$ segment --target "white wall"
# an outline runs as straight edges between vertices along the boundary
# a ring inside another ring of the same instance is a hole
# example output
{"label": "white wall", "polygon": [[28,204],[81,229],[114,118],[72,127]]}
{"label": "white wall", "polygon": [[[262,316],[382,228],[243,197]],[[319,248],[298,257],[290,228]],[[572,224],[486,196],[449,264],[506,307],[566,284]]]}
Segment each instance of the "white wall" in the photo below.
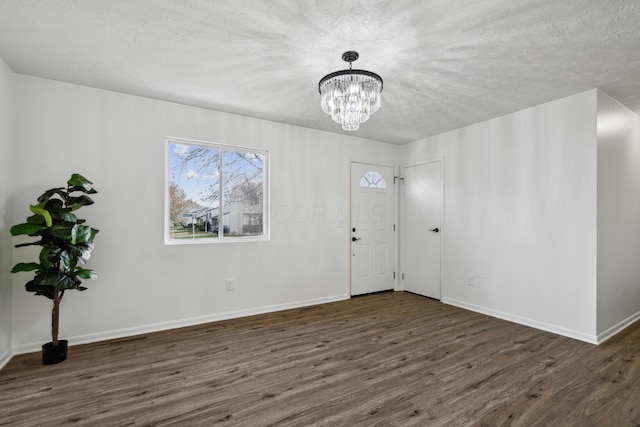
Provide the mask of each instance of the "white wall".
{"label": "white wall", "polygon": [[[407,165],[444,156],[445,213],[443,226],[444,260],[442,300],[448,303],[592,342],[596,340],[596,89],[402,146],[402,164]],[[474,286],[467,286],[467,276],[475,276]]]}
{"label": "white wall", "polygon": [[598,231],[597,235],[598,283],[597,331],[601,340],[605,339],[613,333],[632,322],[640,318],[640,117],[599,90],[597,99],[598,111],[597,124],[598,146],[598,168],[597,189],[598,193],[597,214]]}
{"label": "white wall", "polygon": [[[63,184],[72,172],[80,172],[92,181],[99,192],[94,197],[96,204],[80,211],[89,224],[100,230],[89,266],[98,272],[99,279],[88,283],[89,291],[68,293],[62,303],[61,337],[73,340],[71,344],[241,315],[347,298],[349,281],[349,219],[339,228],[337,220],[349,210],[349,164],[350,160],[394,165],[398,163],[398,147],[367,140],[42,79],[17,75],[15,202],[13,216],[20,220],[28,215],[28,206],[45,189]],[[271,153],[271,242],[167,246],[163,245],[164,152],[166,135],[266,149]],[[49,300],[23,292],[13,292],[14,341],[16,352],[33,351],[49,339]],[[16,250],[17,261],[27,261],[35,252],[30,249]],[[14,287],[28,280],[27,272],[14,276]],[[235,279],[235,292],[225,292],[225,279]]]}
{"label": "white wall", "polygon": [[7,362],[11,355],[12,317],[12,287],[10,271],[12,267],[13,242],[9,230],[12,225],[12,213],[11,208],[14,165],[14,95],[15,85],[13,72],[0,57],[0,368]]}

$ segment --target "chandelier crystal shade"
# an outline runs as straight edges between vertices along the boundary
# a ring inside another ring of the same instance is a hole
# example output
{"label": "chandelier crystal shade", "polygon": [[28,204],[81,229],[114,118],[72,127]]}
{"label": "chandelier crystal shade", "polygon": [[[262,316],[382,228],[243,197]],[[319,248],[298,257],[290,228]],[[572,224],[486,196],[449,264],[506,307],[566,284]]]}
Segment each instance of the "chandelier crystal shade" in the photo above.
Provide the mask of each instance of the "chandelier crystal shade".
{"label": "chandelier crystal shade", "polygon": [[349,131],[354,131],[358,129],[360,124],[369,119],[370,115],[376,112],[380,106],[380,94],[383,88],[383,82],[381,76],[369,71],[352,69],[352,62],[358,59],[359,53],[349,50],[342,55],[342,59],[349,63],[349,69],[333,72],[322,78],[319,83],[319,92],[321,96],[321,106],[324,112],[330,115],[335,122],[341,124],[343,129]]}

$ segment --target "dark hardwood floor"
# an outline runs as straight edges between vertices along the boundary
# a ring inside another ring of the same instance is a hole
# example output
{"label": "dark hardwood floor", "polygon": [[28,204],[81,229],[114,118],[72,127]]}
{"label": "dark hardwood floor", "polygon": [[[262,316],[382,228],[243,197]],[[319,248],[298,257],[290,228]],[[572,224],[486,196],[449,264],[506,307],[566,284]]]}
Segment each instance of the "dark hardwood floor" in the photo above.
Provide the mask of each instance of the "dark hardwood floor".
{"label": "dark hardwood floor", "polygon": [[110,426],[144,425],[153,426],[468,426],[640,426],[640,322],[633,325],[599,347],[449,306],[429,299],[400,291],[356,297],[351,300],[121,339],[70,347],[68,361],[52,366],[41,366],[39,353],[15,356],[0,372],[0,426],[56,426],[63,425]]}

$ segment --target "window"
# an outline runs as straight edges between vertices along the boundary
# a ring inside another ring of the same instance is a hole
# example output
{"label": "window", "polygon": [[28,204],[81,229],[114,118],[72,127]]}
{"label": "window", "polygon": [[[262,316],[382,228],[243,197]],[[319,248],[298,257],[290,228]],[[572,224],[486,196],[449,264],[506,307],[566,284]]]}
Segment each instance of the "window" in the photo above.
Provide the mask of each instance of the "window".
{"label": "window", "polygon": [[384,179],[378,172],[372,171],[367,171],[361,178],[360,183],[360,187],[364,187],[384,189],[387,187]]}
{"label": "window", "polygon": [[268,237],[267,223],[267,169],[268,151],[169,138],[166,145],[166,190],[165,243],[197,243],[251,240],[264,240]]}

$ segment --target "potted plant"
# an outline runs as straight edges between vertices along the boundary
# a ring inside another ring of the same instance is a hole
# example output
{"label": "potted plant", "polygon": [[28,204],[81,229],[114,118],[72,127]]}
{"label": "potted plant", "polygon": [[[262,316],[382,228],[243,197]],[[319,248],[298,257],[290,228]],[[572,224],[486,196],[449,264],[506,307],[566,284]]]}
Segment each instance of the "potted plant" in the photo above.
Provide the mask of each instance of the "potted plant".
{"label": "potted plant", "polygon": [[41,247],[37,262],[19,263],[13,267],[12,273],[23,272],[34,272],[34,278],[26,283],[25,288],[28,292],[44,296],[52,300],[52,341],[42,346],[42,356],[43,364],[53,364],[65,361],[67,354],[67,340],[58,340],[60,303],[67,290],[74,289],[82,291],[86,289],[81,283],[81,279],[95,279],[98,275],[92,270],[84,268],[78,264],[84,265],[89,258],[94,247],[94,240],[97,230],[85,224],[85,220],[78,218],[74,212],[84,206],[95,203],[87,194],[97,193],[89,180],[79,174],[72,174],[65,187],[57,187],[46,191],[38,199],[38,204],[29,206],[33,215],[27,218],[27,222],[13,226],[10,231],[13,236],[26,235],[39,238],[35,241],[14,246],[19,247],[36,245]]}

